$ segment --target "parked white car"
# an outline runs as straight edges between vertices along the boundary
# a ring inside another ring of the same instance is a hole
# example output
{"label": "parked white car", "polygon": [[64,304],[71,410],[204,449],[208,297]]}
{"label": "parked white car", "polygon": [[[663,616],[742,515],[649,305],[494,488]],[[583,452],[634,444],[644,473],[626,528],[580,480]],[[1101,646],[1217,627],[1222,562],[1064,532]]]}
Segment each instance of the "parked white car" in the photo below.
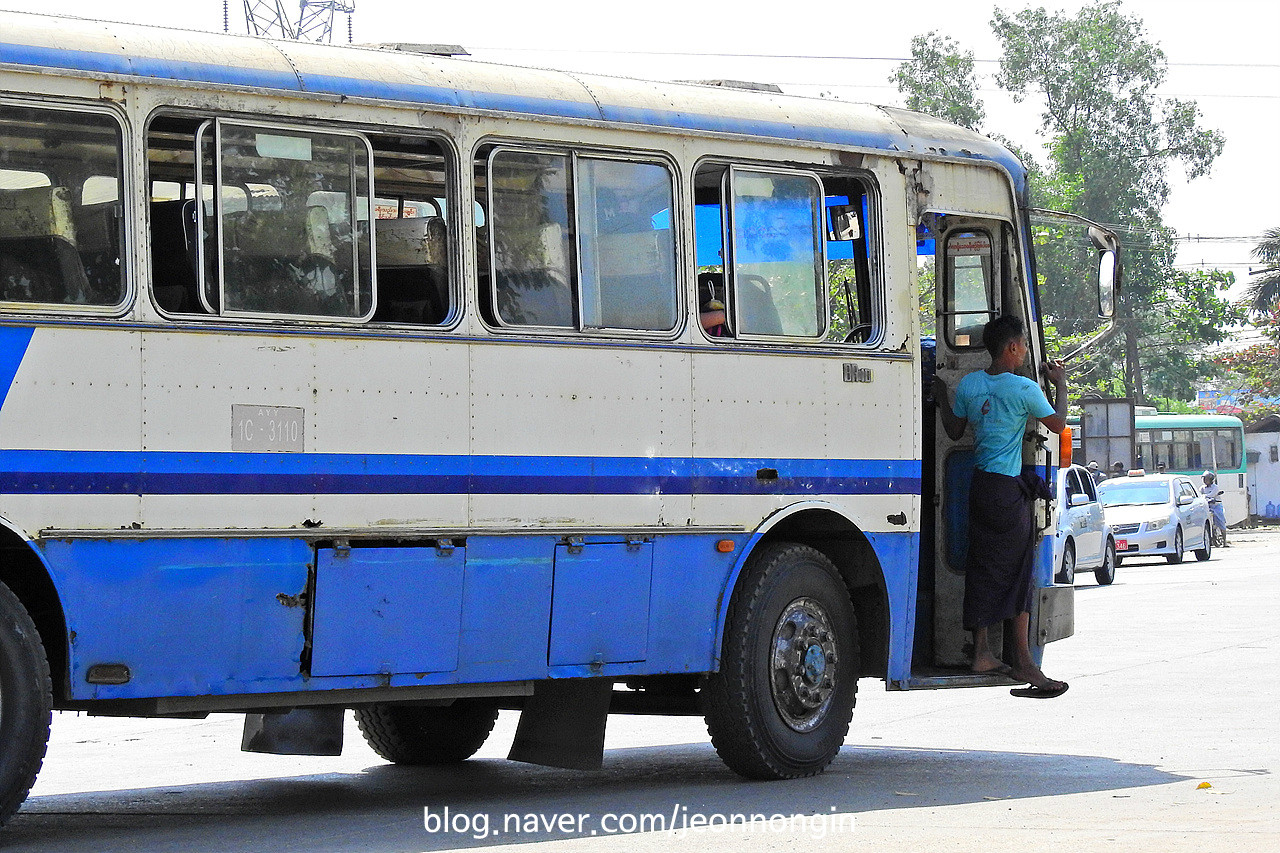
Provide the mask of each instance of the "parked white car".
{"label": "parked white car", "polygon": [[1056,493],[1058,510],[1058,522],[1054,542],[1054,564],[1056,568],[1056,583],[1073,584],[1077,571],[1093,570],[1096,581],[1101,585],[1111,584],[1115,578],[1116,556],[1116,544],[1097,494],[1093,480],[1088,470],[1081,466],[1073,465],[1058,470],[1056,480]]}
{"label": "parked white car", "polygon": [[1171,564],[1181,563],[1185,549],[1193,549],[1198,560],[1209,560],[1212,544],[1208,505],[1191,478],[1183,475],[1160,474],[1148,475],[1134,471],[1130,476],[1111,479],[1098,484],[1098,493],[1116,540],[1118,562],[1128,557],[1162,555]]}

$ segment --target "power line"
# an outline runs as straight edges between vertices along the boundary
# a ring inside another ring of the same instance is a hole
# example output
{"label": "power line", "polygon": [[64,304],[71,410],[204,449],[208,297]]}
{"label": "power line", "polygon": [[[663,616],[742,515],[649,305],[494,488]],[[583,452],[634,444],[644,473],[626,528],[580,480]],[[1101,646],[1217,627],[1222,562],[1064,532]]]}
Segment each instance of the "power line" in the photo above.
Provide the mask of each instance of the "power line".
{"label": "power line", "polygon": [[[859,90],[887,90],[898,91],[898,87],[888,84],[835,83],[830,81],[769,80],[777,85],[782,86],[810,87],[832,90],[850,89]],[[1183,93],[1159,93],[1158,98],[1169,99],[1177,98],[1203,100],[1231,99],[1266,100],[1280,100],[1280,95],[1268,94],[1231,94],[1213,93],[1205,94]],[[974,92],[985,94],[1007,94],[1007,90],[987,87],[978,87]]]}
{"label": "power line", "polygon": [[[500,52],[563,53],[586,55],[637,56],[654,56],[802,60],[885,62],[911,62],[913,57],[898,57],[792,54],[748,53],[662,50],[618,50],[577,48],[477,46],[472,49]],[[1224,63],[1202,62],[1169,62],[1166,67],[1216,67],[1253,69],[1280,68],[1280,63]],[[999,59],[973,59],[976,64],[999,64]]]}
{"label": "power line", "polygon": [[1176,236],[1172,238],[1176,242],[1241,242],[1256,243],[1262,240],[1262,235],[1236,236],[1202,236],[1198,235],[1194,236],[1188,234],[1184,236]]}

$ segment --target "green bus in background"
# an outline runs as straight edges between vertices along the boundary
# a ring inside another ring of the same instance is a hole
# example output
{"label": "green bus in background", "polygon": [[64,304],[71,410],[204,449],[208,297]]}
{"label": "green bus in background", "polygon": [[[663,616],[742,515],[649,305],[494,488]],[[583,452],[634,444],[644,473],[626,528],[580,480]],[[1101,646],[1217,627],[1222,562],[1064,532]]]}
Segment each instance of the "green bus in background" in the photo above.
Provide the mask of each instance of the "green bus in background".
{"label": "green bus in background", "polygon": [[1203,471],[1214,471],[1223,491],[1222,500],[1227,526],[1246,521],[1248,513],[1244,427],[1243,422],[1233,415],[1207,414],[1160,414],[1135,416],[1136,465],[1150,472],[1180,473],[1194,476],[1198,485]]}

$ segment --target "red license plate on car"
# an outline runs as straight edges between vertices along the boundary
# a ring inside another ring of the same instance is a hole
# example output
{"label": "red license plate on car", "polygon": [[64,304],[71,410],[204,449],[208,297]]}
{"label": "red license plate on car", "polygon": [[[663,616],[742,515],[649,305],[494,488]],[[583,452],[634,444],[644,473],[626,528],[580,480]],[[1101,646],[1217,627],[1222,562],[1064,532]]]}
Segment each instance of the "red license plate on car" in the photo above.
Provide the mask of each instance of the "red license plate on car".
{"label": "red license plate on car", "polygon": [[1119,551],[1123,551],[1128,550],[1128,544],[1127,540],[1121,539],[1116,540],[1116,549]]}

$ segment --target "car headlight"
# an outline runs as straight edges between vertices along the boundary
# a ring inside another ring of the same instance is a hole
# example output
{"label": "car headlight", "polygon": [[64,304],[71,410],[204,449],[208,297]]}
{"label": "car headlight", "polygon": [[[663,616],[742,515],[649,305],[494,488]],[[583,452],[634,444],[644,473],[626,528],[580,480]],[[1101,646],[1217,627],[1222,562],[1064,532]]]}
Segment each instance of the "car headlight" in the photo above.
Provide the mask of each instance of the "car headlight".
{"label": "car headlight", "polygon": [[1156,530],[1161,529],[1168,525],[1171,517],[1167,515],[1147,522],[1147,530]]}

